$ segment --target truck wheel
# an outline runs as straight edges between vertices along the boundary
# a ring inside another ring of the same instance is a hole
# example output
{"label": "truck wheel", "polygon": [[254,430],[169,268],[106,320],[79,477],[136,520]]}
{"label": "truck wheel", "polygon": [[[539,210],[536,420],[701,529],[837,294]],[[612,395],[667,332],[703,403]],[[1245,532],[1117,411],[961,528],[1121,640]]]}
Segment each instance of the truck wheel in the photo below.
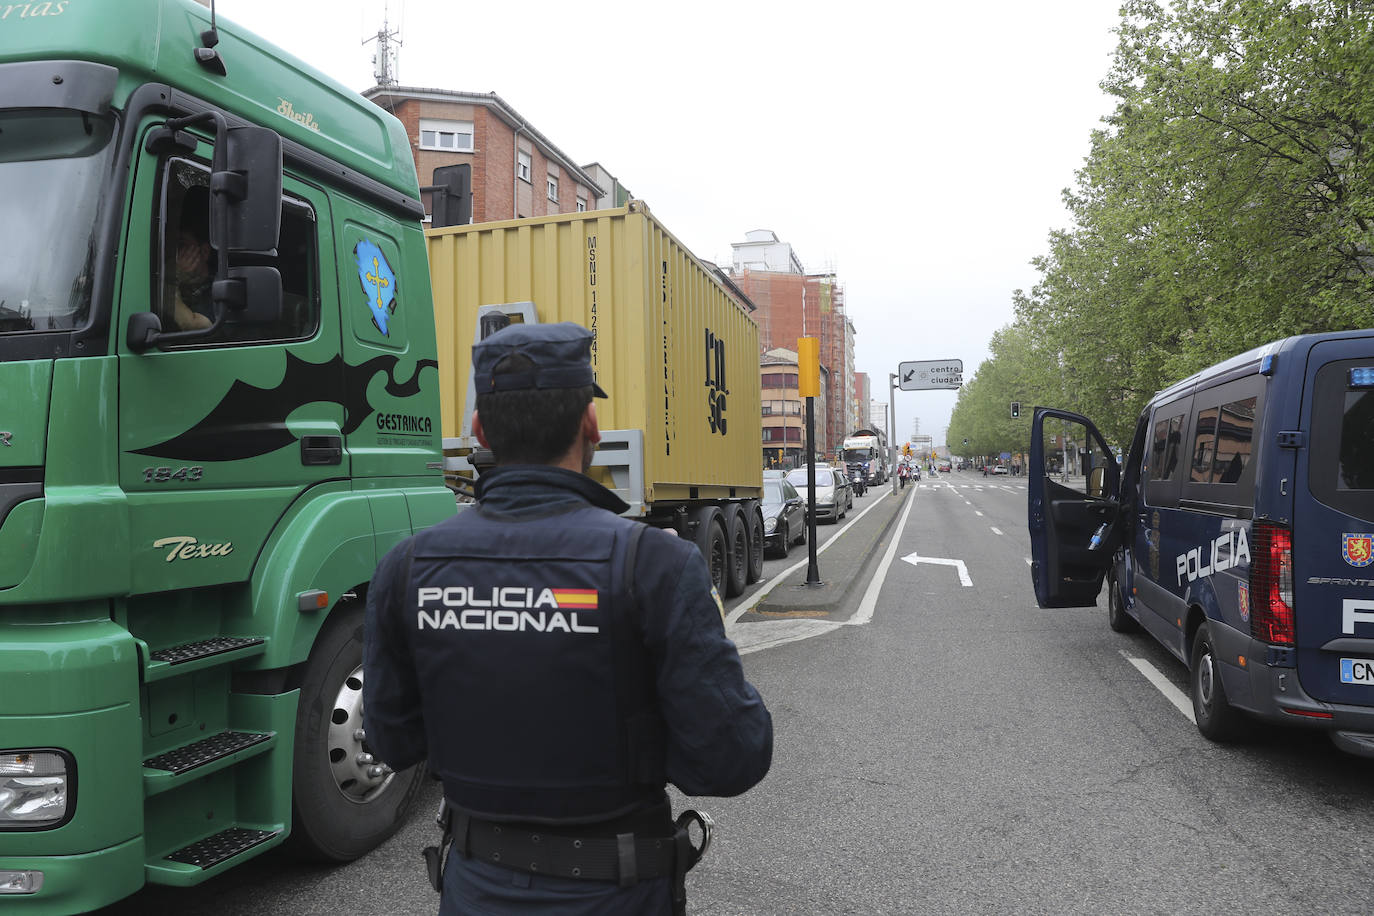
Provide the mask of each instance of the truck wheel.
{"label": "truck wheel", "polygon": [[750,584],[758,582],[762,578],[764,561],[764,538],[763,523],[760,510],[756,502],[747,502],[745,510],[749,531],[749,568],[747,580]]}
{"label": "truck wheel", "polygon": [[713,509],[706,509],[697,511],[697,521],[695,535],[695,543],[706,561],[712,583],[719,595],[724,596],[726,588],[728,559],[727,541],[722,519],[719,512]]}
{"label": "truck wheel", "polygon": [[292,784],[293,826],[288,846],[299,856],[317,861],[344,862],[358,858],[392,836],[403,824],[424,778],[425,767],[418,764],[405,771],[394,773],[380,761],[374,761],[362,728],[362,647],[364,604],[356,599],[339,608],[321,632],[305,664],[302,677],[295,730]]}
{"label": "truck wheel", "polygon": [[749,550],[750,546],[750,535],[748,523],[739,508],[735,506],[728,506],[725,513],[728,538],[726,597],[733,598],[743,593],[747,585],[750,566]]}
{"label": "truck wheel", "polygon": [[1198,730],[1209,740],[1226,743],[1235,741],[1243,737],[1247,725],[1244,714],[1230,705],[1223,686],[1220,667],[1210,635],[1208,622],[1199,626],[1194,638],[1190,669],[1190,691]]}
{"label": "truck wheel", "polygon": [[1126,612],[1123,597],[1114,567],[1108,576],[1107,590],[1109,627],[1114,631],[1120,633],[1132,633],[1138,629],[1138,623]]}

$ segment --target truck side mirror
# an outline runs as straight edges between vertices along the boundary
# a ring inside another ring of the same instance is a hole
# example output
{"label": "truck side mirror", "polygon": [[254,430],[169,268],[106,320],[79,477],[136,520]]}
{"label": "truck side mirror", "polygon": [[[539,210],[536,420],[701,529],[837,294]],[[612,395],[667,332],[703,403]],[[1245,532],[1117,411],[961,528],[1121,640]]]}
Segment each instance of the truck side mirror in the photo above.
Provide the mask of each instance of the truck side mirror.
{"label": "truck side mirror", "polygon": [[1087,482],[1087,495],[1092,498],[1102,498],[1105,494],[1106,466],[1100,465],[1091,470]]}
{"label": "truck side mirror", "polygon": [[282,312],[283,297],[280,273],[275,267],[265,266],[230,267],[228,280],[214,283],[211,296],[217,305],[222,304],[227,310],[226,316],[239,323],[259,324],[279,322]]}
{"label": "truck side mirror", "polygon": [[279,239],[282,199],[282,146],[280,136],[270,128],[242,125],[228,128],[216,147],[211,182],[212,213],[215,206],[223,206],[227,212],[222,233],[221,221],[212,215],[210,222],[210,243],[218,252],[254,252],[274,254]]}

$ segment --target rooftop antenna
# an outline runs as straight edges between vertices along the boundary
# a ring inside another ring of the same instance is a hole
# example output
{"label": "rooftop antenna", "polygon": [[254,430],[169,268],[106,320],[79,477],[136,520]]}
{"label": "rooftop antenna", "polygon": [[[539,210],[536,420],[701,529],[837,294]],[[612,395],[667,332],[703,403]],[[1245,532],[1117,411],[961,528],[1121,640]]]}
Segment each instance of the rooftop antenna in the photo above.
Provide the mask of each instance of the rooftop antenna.
{"label": "rooftop antenna", "polygon": [[383,88],[395,88],[398,84],[398,52],[401,45],[399,29],[394,31],[390,30],[387,11],[384,7],[384,25],[375,35],[363,40],[363,45],[373,41],[377,41],[377,47],[373,57],[374,69],[374,76],[377,86]]}
{"label": "rooftop antenna", "polygon": [[201,4],[208,6],[210,13],[210,28],[200,33],[202,47],[194,48],[194,57],[201,66],[211,72],[224,77],[227,73],[223,60],[215,48],[219,41],[216,23],[215,5],[214,0],[200,0]]}

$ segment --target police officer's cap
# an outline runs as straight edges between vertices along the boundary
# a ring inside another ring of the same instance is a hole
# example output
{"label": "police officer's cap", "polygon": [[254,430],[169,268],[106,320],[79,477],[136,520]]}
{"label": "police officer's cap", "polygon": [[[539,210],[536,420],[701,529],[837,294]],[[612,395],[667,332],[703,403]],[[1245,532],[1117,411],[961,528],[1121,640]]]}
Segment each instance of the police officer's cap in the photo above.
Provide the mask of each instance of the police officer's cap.
{"label": "police officer's cap", "polygon": [[[597,385],[590,361],[593,333],[572,321],[550,324],[513,324],[487,337],[473,347],[474,382],[478,394],[503,391],[534,389],[564,389],[591,386],[596,397],[606,398],[607,394]],[[502,359],[520,353],[535,364],[529,371],[495,374],[494,369]]]}

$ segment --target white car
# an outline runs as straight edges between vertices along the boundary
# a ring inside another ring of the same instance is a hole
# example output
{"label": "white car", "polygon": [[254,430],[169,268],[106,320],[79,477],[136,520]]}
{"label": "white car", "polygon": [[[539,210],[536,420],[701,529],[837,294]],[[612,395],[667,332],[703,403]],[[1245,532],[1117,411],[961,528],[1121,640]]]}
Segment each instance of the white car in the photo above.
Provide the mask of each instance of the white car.
{"label": "white car", "polygon": [[[817,520],[826,519],[836,522],[843,516],[847,508],[846,501],[853,499],[846,484],[837,472],[828,465],[816,465],[814,469],[816,485],[815,506]],[[809,504],[808,469],[804,466],[790,471],[786,478]]]}
{"label": "white car", "polygon": [[998,465],[993,467],[992,473],[995,475],[1009,475],[1009,469],[1005,466]]}

